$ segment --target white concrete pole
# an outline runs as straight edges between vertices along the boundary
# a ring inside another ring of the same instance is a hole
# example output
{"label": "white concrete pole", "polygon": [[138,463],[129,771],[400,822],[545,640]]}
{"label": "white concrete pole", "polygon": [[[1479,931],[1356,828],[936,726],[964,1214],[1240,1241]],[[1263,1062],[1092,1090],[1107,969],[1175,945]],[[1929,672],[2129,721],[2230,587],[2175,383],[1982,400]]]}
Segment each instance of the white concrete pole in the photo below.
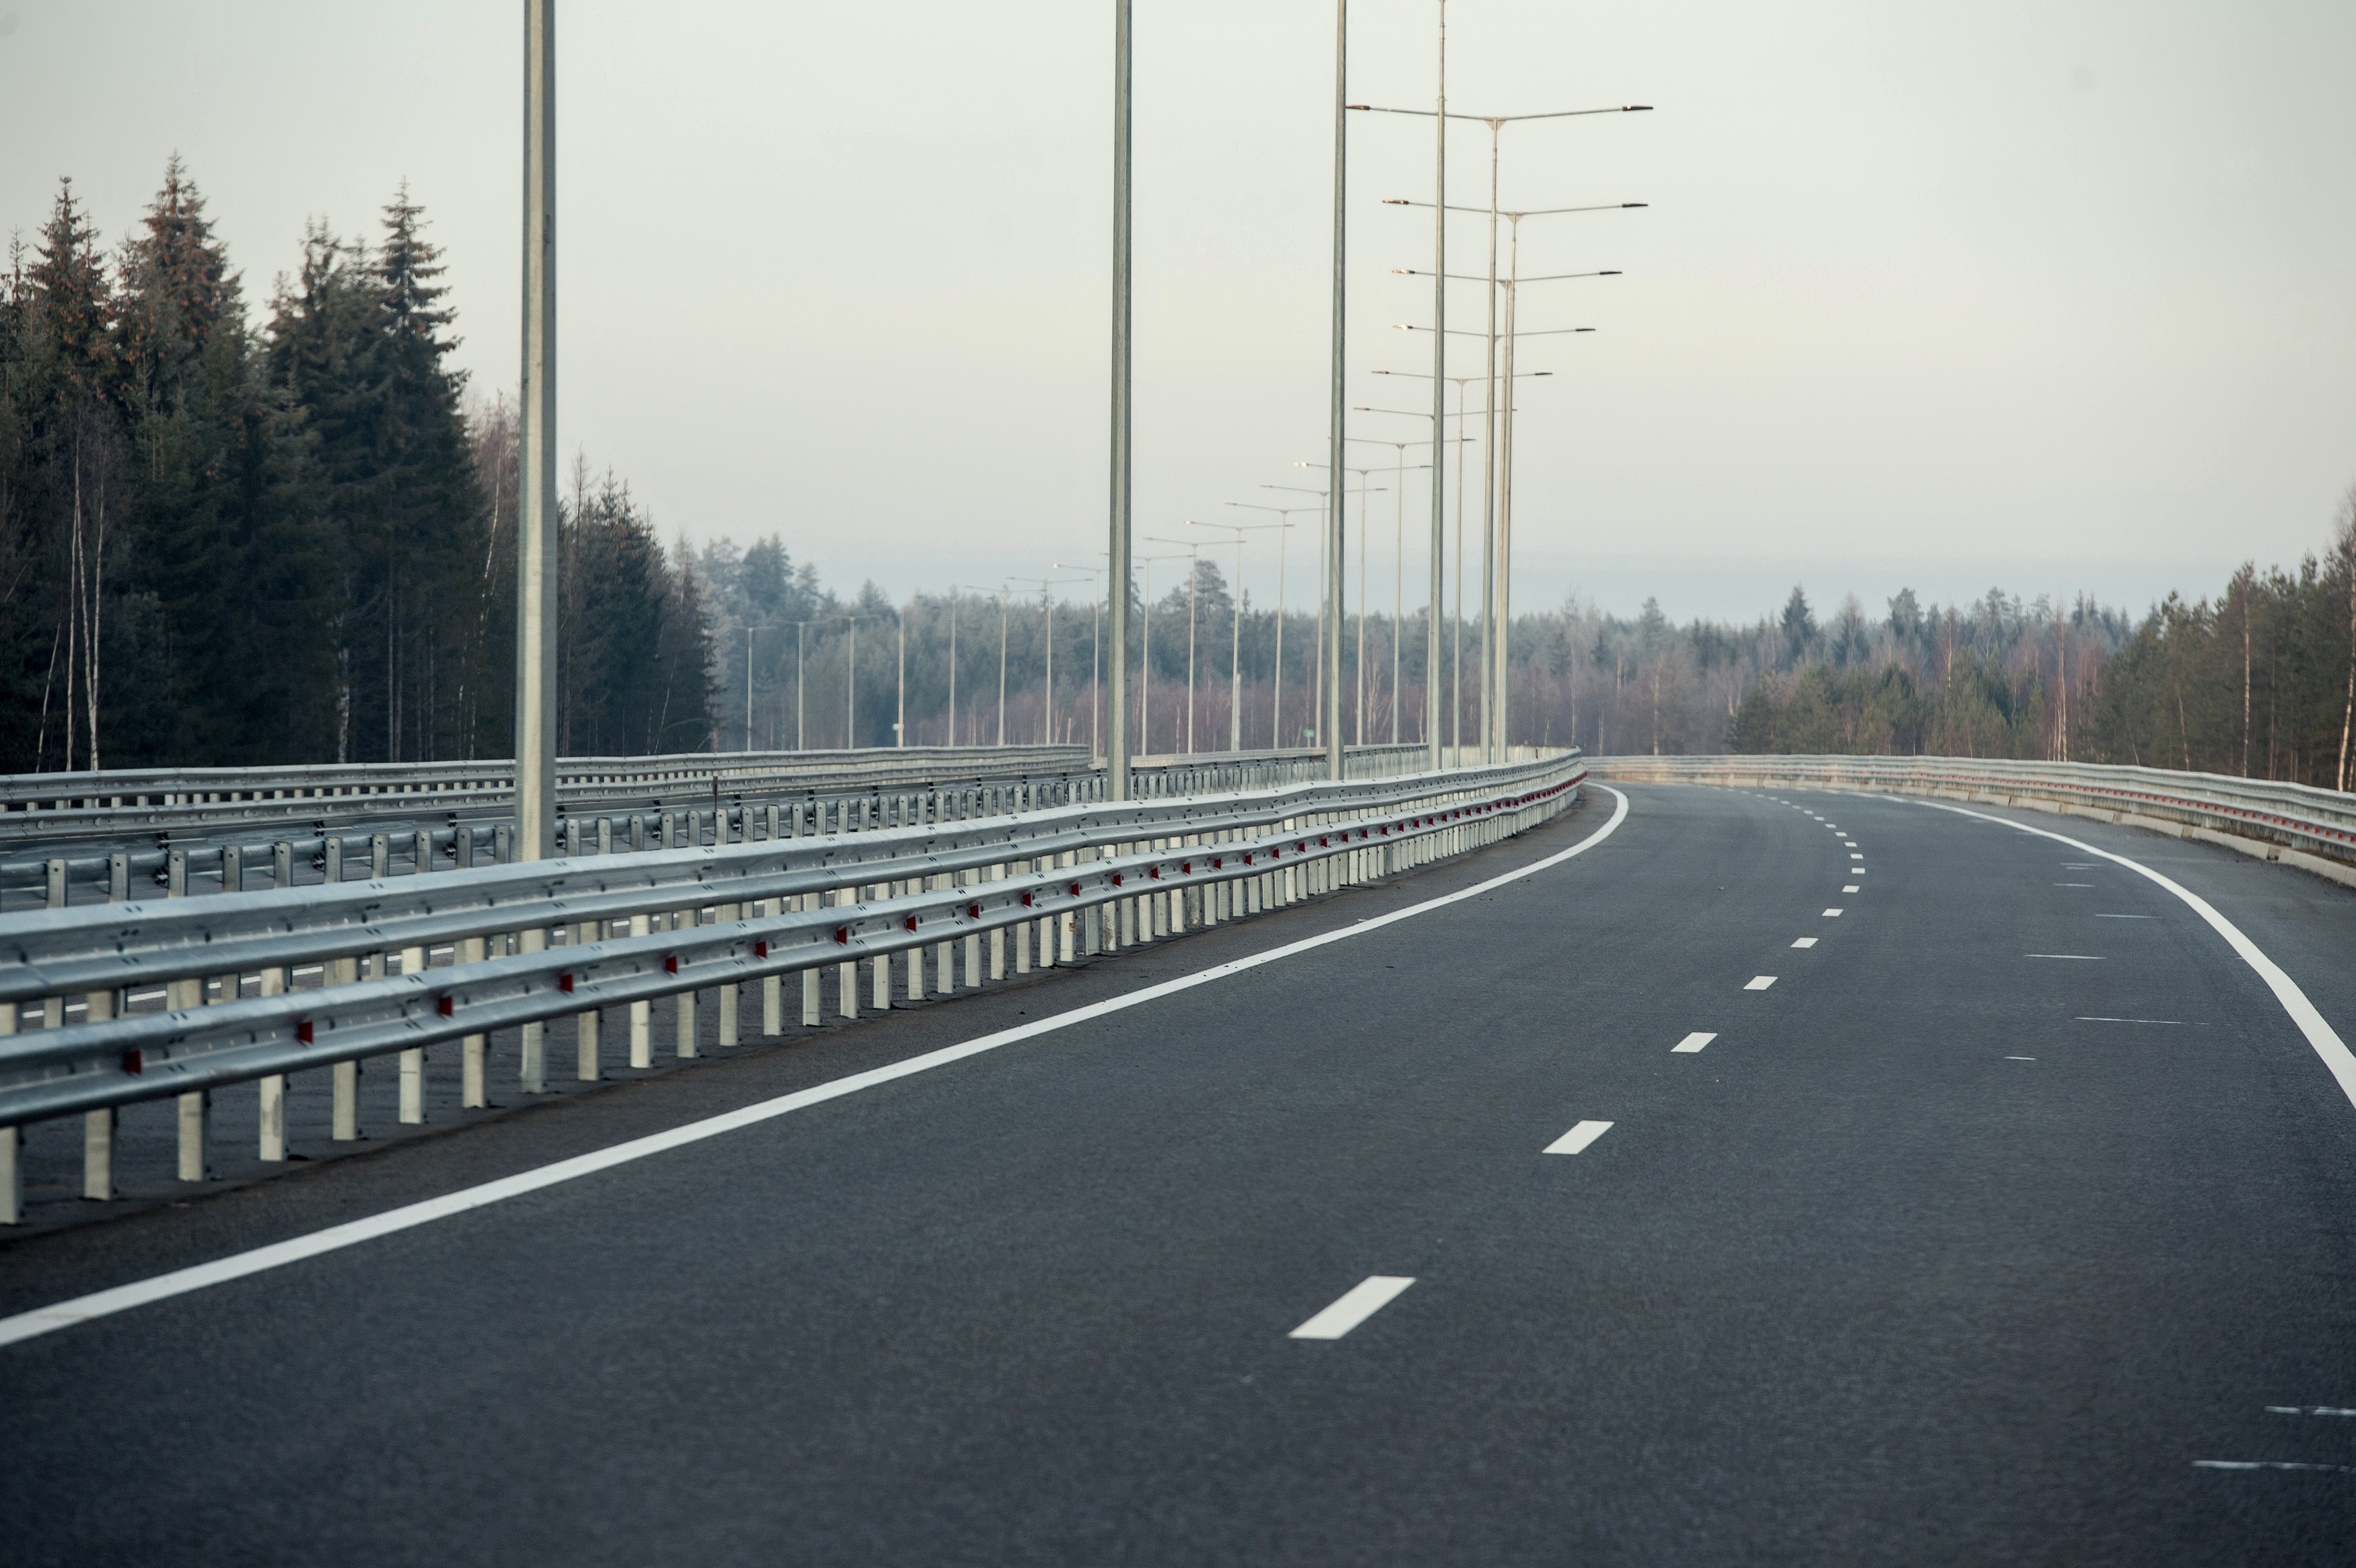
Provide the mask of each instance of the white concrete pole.
{"label": "white concrete pole", "polygon": [[1346,0],[1336,0],[1336,38],[1333,160],[1333,250],[1327,528],[1323,592],[1325,608],[1323,646],[1321,737],[1326,754],[1326,777],[1338,781],[1344,775],[1342,733],[1341,620],[1344,578],[1344,421],[1346,206],[1347,55]]}
{"label": "white concrete pole", "polygon": [[1131,0],[1115,0],[1114,189],[1112,281],[1110,484],[1108,578],[1109,636],[1112,652],[1108,697],[1108,796],[1115,802],[1130,799],[1131,740],[1129,724],[1127,638],[1131,564],[1131,221],[1130,200],[1131,125]]}
{"label": "white concrete pole", "polygon": [[515,731],[518,859],[537,859],[552,855],[555,815],[558,532],[555,378],[556,366],[554,0],[524,0],[525,42],[521,349],[516,709]]}

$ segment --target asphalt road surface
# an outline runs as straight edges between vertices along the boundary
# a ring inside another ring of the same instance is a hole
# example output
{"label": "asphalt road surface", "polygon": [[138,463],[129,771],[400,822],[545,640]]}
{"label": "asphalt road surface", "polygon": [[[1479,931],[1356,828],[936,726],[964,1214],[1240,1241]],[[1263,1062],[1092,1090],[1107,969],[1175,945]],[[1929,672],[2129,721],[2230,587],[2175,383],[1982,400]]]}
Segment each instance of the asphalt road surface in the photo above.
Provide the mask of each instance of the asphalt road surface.
{"label": "asphalt road surface", "polygon": [[[2008,818],[2137,860],[2209,901],[2346,1035],[2356,1034],[2356,895],[2291,869],[2125,828],[1845,795],[1631,785],[1619,826],[1612,790],[1529,836],[1451,865],[1073,971],[546,1106],[214,1196],[0,1246],[0,1319],[534,1171],[525,1191],[0,1347],[0,1560],[41,1563],[2345,1563],[2356,1560],[2356,1108],[2261,975],[2183,900],[2126,865],[1993,819]],[[1062,1026],[780,1110],[778,1097],[1092,1007]],[[553,1181],[549,1165],[758,1105],[735,1124]],[[1114,1008],[1097,1005],[1324,933],[1348,934]],[[1452,901],[1374,923],[1587,842],[1586,851]]]}

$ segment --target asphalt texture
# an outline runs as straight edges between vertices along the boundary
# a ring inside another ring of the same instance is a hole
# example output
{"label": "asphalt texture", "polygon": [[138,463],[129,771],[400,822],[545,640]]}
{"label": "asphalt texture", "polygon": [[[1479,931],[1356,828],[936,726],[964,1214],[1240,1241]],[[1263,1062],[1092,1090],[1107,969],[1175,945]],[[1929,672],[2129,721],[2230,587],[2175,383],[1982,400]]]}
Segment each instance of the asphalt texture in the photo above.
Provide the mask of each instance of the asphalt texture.
{"label": "asphalt texture", "polygon": [[[0,1556],[10,1563],[2351,1563],[2356,1538],[2356,1113],[2259,978],[2184,903],[2134,872],[2052,841],[1913,800],[1633,784],[1627,821],[1582,856],[1481,895],[1110,1015],[436,1223],[0,1349]],[[1581,809],[1477,857],[1094,965],[327,1163],[194,1203],[27,1237],[0,1249],[0,1316],[286,1238],[919,1053],[1416,903],[1562,849],[1604,827],[1612,797],[1593,787]],[[2289,973],[2343,1035],[2356,1034],[2356,895],[2289,869],[2128,829],[1987,809],[2136,859],[2207,898]],[[1290,1334],[1372,1275],[1416,1281],[1338,1339]],[[1613,1124],[1575,1156],[1541,1152],[1583,1119]]]}

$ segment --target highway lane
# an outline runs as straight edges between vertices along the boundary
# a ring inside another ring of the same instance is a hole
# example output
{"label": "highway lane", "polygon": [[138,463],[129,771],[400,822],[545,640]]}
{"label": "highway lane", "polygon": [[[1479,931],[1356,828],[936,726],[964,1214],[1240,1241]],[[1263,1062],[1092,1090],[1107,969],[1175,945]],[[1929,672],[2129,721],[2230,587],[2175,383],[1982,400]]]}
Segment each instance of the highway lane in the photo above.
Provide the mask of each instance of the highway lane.
{"label": "highway lane", "polygon": [[[1914,801],[1635,785],[1626,824],[1580,858],[1442,910],[870,1092],[345,1252],[0,1349],[0,1492],[15,1561],[1523,1561],[2345,1562],[2356,1478],[2334,1469],[2201,1469],[2197,1462],[2356,1465],[2356,1418],[2307,1413],[2355,1406],[2356,1114],[2251,969],[2164,889],[2063,845]],[[196,1205],[0,1251],[0,1314],[345,1220],[1102,997],[1430,898],[1593,835],[1611,802],[1600,791],[1581,812],[1467,862],[1004,991],[510,1118]],[[2356,1012],[2348,894],[2222,850],[2022,813],[2018,818],[2150,863],[2218,903],[2345,1029]],[[1334,1339],[1289,1336],[1375,1275],[1414,1281]],[[1610,1120],[1576,1155],[1543,1152],[1579,1122]]]}

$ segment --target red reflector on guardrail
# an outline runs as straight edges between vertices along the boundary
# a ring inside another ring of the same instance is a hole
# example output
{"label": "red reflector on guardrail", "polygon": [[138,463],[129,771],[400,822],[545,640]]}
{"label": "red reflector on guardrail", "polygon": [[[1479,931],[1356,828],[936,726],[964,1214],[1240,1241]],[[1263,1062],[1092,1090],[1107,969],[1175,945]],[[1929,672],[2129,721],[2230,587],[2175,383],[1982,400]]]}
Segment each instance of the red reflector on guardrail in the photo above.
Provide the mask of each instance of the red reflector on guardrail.
{"label": "red reflector on guardrail", "polygon": [[978,902],[968,904],[966,912],[969,918],[977,920],[981,917],[981,912]]}
{"label": "red reflector on guardrail", "polygon": [[680,968],[679,960],[676,955],[665,955],[663,961],[663,968],[665,973],[669,975],[678,975]]}
{"label": "red reflector on guardrail", "polygon": [[1020,901],[1023,907],[1033,907],[1033,894],[1028,890],[1021,893]]}
{"label": "red reflector on guardrail", "polygon": [[454,1016],[455,1010],[455,999],[450,994],[443,994],[436,998],[436,1010],[439,1016],[446,1018]]}
{"label": "red reflector on guardrail", "polygon": [[132,1075],[141,1075],[144,1072],[144,1054],[140,1049],[134,1048],[123,1052],[121,1061],[122,1071]]}
{"label": "red reflector on guardrail", "polygon": [[559,987],[561,992],[566,994],[572,994],[574,988],[574,976],[570,973],[563,973],[559,977]]}
{"label": "red reflector on guardrail", "polygon": [[833,933],[833,939],[836,944],[847,945],[849,933],[847,927],[837,927]]}
{"label": "red reflector on guardrail", "polygon": [[299,1044],[308,1045],[315,1042],[314,1026],[312,1019],[305,1019],[298,1020],[296,1027],[296,1040]]}
{"label": "red reflector on guardrail", "polygon": [[1068,884],[1068,891],[1071,896],[1076,897],[1081,894],[1081,884],[1076,880]]}
{"label": "red reflector on guardrail", "polygon": [[1119,887],[1124,885],[1125,879],[1121,873],[1116,872],[1111,875],[1110,880],[1113,887]]}
{"label": "red reflector on guardrail", "polygon": [[917,930],[917,917],[912,913],[904,917],[904,926],[906,931],[913,933]]}
{"label": "red reflector on guardrail", "polygon": [[754,952],[755,958],[766,959],[769,955],[769,944],[765,938],[755,942]]}

